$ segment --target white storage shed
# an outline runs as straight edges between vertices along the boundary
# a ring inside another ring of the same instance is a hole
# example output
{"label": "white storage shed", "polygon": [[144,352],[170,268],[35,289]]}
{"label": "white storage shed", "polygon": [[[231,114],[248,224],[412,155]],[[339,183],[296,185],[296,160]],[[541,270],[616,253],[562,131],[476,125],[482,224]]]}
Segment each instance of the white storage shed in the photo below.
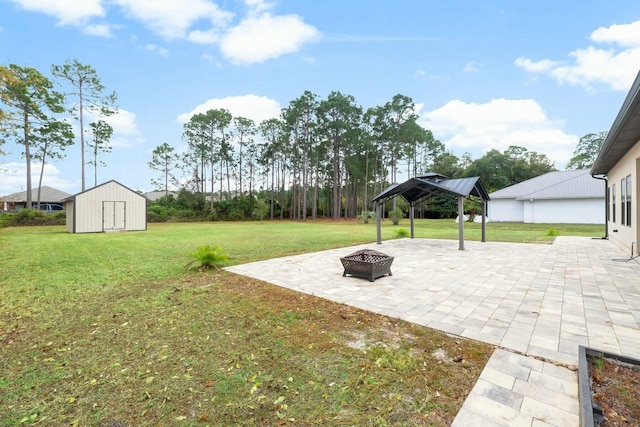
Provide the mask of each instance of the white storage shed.
{"label": "white storage shed", "polygon": [[67,214],[66,225],[68,233],[80,233],[126,231],[138,231],[147,229],[146,213],[147,201],[145,196],[134,191],[114,180],[112,180],[72,196],[64,200]]}

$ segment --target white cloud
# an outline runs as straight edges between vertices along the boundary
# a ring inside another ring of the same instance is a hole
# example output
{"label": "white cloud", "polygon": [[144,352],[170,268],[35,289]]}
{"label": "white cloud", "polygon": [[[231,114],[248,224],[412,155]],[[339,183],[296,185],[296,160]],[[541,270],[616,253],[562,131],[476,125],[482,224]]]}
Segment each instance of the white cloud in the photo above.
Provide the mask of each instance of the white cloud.
{"label": "white cloud", "polygon": [[247,5],[250,10],[250,13],[254,14],[259,14],[267,11],[273,7],[273,4],[264,0],[245,0],[245,4]]}
{"label": "white cloud", "polygon": [[[0,196],[5,196],[14,193],[26,190],[26,164],[23,162],[12,162],[10,163],[0,164]],[[77,183],[68,180],[55,165],[49,164],[45,164],[42,184],[67,192],[74,192],[77,187]],[[32,188],[37,188],[38,186],[41,163],[32,163],[31,167],[32,173]]]}
{"label": "white cloud", "polygon": [[598,28],[590,36],[591,41],[595,43],[607,43],[615,46],[604,49],[593,46],[577,49],[569,53],[571,61],[563,62],[546,59],[535,61],[522,57],[515,59],[515,65],[522,68],[531,73],[541,73],[553,78],[562,84],[566,83],[573,86],[581,86],[589,90],[594,90],[596,86],[603,85],[608,86],[611,90],[627,91],[634,79],[640,66],[640,20],[630,24],[616,25]]}
{"label": "white cloud", "polygon": [[220,39],[220,31],[216,29],[211,29],[204,31],[200,30],[196,30],[192,31],[188,34],[187,39],[192,42],[200,44],[213,44],[217,43]]}
{"label": "white cloud", "polygon": [[465,64],[464,71],[467,72],[478,72],[483,66],[483,64],[475,61],[470,61]]}
{"label": "white cloud", "polygon": [[304,23],[300,17],[293,15],[274,16],[268,13],[257,16],[250,16],[240,22],[237,26],[232,28],[223,36],[220,47],[222,55],[234,63],[247,64],[262,62],[286,54],[296,52],[306,43],[318,41],[321,37],[321,32],[314,27]]}
{"label": "white cloud", "polygon": [[160,57],[166,58],[170,55],[168,49],[160,47],[154,44],[148,44],[144,46],[144,49],[148,51],[157,53]]}
{"label": "white cloud", "polygon": [[10,0],[28,11],[43,13],[57,19],[59,24],[64,25],[81,25],[85,23],[90,19],[96,17],[104,17],[105,11],[102,5],[102,0],[84,0],[80,1],[74,0]]}
{"label": "white cloud", "polygon": [[615,24],[609,27],[600,27],[591,34],[591,40],[597,43],[607,43],[618,44],[622,46],[636,47],[640,46],[640,21],[637,21],[630,24],[623,24],[621,25]]}
{"label": "white cloud", "polygon": [[184,0],[180,1],[170,0],[112,0],[124,9],[128,16],[142,22],[153,31],[169,39],[186,37],[189,28],[200,21],[207,21],[215,27],[223,27],[229,24],[234,14],[222,10],[213,2],[206,0]]}
{"label": "white cloud", "polygon": [[89,24],[83,28],[83,32],[89,35],[108,38],[112,37],[112,26],[105,24]]}
{"label": "white cloud", "polygon": [[280,104],[276,101],[267,97],[254,95],[234,96],[223,98],[211,99],[197,106],[190,112],[181,114],[177,117],[177,121],[181,123],[187,123],[194,114],[204,113],[211,109],[228,109],[235,117],[245,117],[253,120],[257,124],[264,120],[279,117],[281,109]]}
{"label": "white cloud", "polygon": [[144,141],[144,138],[142,138],[141,133],[136,122],[136,115],[129,111],[122,109],[118,109],[117,113],[106,117],[93,114],[86,114],[86,123],[99,120],[102,120],[108,123],[113,129],[113,134],[110,140],[110,145],[115,148],[121,147],[130,147]]}
{"label": "white cloud", "polygon": [[537,102],[529,99],[521,100],[495,99],[483,104],[468,103],[458,100],[450,101],[441,108],[422,114],[420,120],[422,125],[433,132],[434,136],[445,144],[447,148],[462,152],[468,151],[476,156],[480,156],[490,149],[496,149],[502,152],[512,145],[522,146],[530,150],[546,155],[561,168],[571,157],[579,138],[575,135],[566,134],[560,127],[562,123],[550,120]]}

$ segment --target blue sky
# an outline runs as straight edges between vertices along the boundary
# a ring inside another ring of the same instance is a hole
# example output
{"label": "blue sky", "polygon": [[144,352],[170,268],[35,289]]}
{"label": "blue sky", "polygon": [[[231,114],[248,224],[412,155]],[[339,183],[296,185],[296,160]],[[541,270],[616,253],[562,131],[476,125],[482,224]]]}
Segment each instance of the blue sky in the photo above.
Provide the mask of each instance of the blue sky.
{"label": "blue sky", "polygon": [[[50,77],[50,65],[76,59],[95,68],[107,90],[117,92],[119,114],[108,119],[114,128],[112,153],[101,156],[108,166],[98,170],[98,182],[114,179],[134,189],[152,190],[151,179],[158,175],[147,167],[153,149],[165,141],[180,150],[183,125],[191,114],[213,108],[228,108],[232,113],[259,121],[279,115],[279,110],[307,90],[324,98],[333,90],[353,95],[363,108],[384,104],[399,92],[415,100],[421,123],[458,156],[468,151],[476,159],[492,148],[503,150],[514,144],[545,154],[562,170],[581,136],[610,127],[640,67],[640,2],[625,0],[593,1],[401,0],[395,1],[295,0],[0,0],[0,63],[34,67]],[[71,193],[80,191],[79,145],[68,148],[65,160],[46,166],[43,184]],[[0,159],[0,195],[26,189],[25,167],[20,148],[9,142],[3,148],[8,154]],[[93,186],[93,169],[87,167],[87,186]]]}

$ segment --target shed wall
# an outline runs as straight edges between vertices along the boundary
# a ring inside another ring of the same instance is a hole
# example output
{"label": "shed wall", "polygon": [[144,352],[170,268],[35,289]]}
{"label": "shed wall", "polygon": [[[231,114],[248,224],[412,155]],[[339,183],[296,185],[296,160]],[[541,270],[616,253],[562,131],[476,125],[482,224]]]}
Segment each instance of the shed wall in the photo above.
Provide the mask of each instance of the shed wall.
{"label": "shed wall", "polygon": [[[123,229],[129,231],[146,230],[146,198],[115,182],[109,182],[79,194],[75,198],[75,233],[100,232],[111,229]],[[114,205],[125,210],[114,213],[118,216],[116,221],[105,220],[105,211],[108,213],[114,209]],[[120,219],[120,214],[124,214],[124,225]]]}
{"label": "shed wall", "polygon": [[65,203],[66,221],[66,231],[70,233],[74,232],[73,228],[74,224],[74,202],[72,201],[68,201]]}

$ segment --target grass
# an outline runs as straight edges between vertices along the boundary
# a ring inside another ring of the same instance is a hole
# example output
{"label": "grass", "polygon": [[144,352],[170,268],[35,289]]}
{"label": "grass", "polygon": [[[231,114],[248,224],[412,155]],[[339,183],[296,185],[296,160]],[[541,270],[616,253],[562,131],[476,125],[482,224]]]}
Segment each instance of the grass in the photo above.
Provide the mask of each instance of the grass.
{"label": "grass", "polygon": [[[108,427],[160,425],[449,425],[491,354],[492,347],[478,342],[450,337],[439,332],[298,293],[222,271],[198,273],[184,269],[192,252],[202,245],[220,246],[231,264],[375,241],[375,224],[339,223],[246,222],[242,223],[152,224],[147,232],[71,235],[61,227],[0,228],[0,243],[3,249],[0,270],[0,425],[92,425]],[[545,234],[551,226],[562,234],[597,235],[599,226],[544,225],[536,228],[519,224],[489,224],[488,240],[548,242],[554,238]],[[416,237],[457,238],[457,225],[452,221],[416,221]],[[479,226],[465,223],[467,239],[479,238]],[[395,227],[387,221],[382,229],[384,239],[392,239]],[[457,362],[439,360],[432,355],[439,350]]]}

